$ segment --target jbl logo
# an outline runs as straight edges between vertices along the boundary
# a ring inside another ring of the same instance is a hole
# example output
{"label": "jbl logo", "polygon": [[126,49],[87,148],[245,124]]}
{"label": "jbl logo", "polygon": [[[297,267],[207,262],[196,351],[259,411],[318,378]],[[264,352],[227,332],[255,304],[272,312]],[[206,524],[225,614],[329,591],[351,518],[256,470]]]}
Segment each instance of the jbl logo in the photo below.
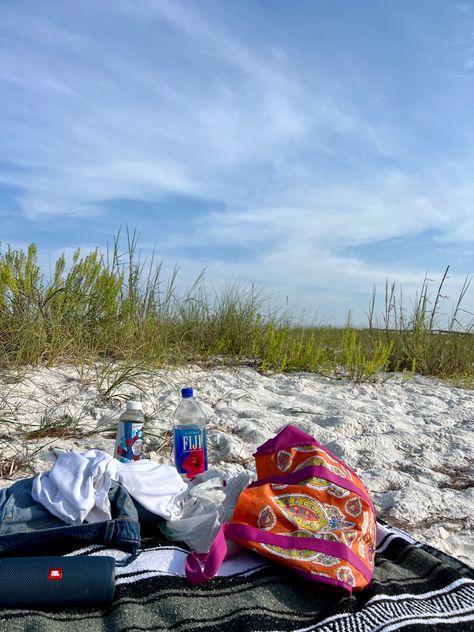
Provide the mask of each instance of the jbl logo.
{"label": "jbl logo", "polygon": [[48,580],[61,580],[62,578],[62,568],[50,568],[48,571]]}

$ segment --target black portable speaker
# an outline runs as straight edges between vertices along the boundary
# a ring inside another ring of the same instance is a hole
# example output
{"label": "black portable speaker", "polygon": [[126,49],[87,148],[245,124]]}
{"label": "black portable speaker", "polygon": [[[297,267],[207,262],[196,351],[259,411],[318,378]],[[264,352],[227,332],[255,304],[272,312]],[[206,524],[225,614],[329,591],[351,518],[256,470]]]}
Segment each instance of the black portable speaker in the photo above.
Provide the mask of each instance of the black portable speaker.
{"label": "black portable speaker", "polygon": [[46,557],[28,557],[0,559],[0,608],[27,607],[40,608],[44,607],[55,608],[105,605],[112,601],[115,589],[115,558],[104,556],[76,557]]}

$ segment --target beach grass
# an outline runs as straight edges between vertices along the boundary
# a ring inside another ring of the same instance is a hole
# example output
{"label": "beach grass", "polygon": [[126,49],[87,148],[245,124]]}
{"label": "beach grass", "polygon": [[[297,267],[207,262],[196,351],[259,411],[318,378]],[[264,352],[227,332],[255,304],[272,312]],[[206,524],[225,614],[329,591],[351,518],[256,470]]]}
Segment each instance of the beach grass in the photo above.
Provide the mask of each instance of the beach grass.
{"label": "beach grass", "polygon": [[126,248],[121,252],[119,234],[105,253],[98,250],[83,255],[78,249],[69,263],[62,254],[47,272],[40,267],[34,243],[25,250],[16,250],[8,246],[0,250],[0,369],[17,370],[21,367],[73,363],[82,373],[90,372],[90,367],[97,367],[97,380],[105,397],[111,396],[124,380],[130,381],[155,367],[181,365],[192,362],[248,363],[260,370],[277,372],[300,370],[336,377],[347,377],[356,381],[375,380],[384,372],[403,371],[409,376],[415,373],[472,383],[474,374],[474,338],[472,324],[464,324],[463,302],[471,280],[466,280],[448,318],[441,322],[445,306],[443,289],[449,269],[435,289],[426,277],[414,302],[405,305],[402,291],[394,284],[386,283],[383,314],[375,314],[376,296],[374,291],[368,310],[367,327],[354,328],[349,319],[344,327],[300,325],[287,315],[269,312],[267,296],[255,287],[247,288],[232,284],[217,292],[207,287],[204,273],[200,275],[187,291],[178,290],[178,269],[163,279],[162,265],[154,256],[144,260],[139,252],[137,233],[127,232]]}

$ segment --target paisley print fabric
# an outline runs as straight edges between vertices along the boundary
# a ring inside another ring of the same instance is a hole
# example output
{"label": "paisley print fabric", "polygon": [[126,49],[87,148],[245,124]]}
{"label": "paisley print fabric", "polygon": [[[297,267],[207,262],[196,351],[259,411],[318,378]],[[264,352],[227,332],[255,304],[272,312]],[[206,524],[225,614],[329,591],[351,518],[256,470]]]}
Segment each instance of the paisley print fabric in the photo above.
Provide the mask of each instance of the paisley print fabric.
{"label": "paisley print fabric", "polygon": [[325,489],[329,494],[334,496],[340,498],[348,496],[350,492],[335,484],[330,482],[326,479],[314,477],[311,477],[301,482],[301,484],[306,485],[311,488],[316,489]]}
{"label": "paisley print fabric", "polygon": [[290,467],[291,465],[292,457],[290,453],[286,451],[280,451],[278,454],[278,465],[279,469],[283,472],[287,471]]}
{"label": "paisley print fabric", "polygon": [[351,521],[345,519],[346,517],[344,513],[336,506],[330,505],[325,505],[326,511],[327,516],[328,514],[328,526],[332,529],[341,530],[350,529],[354,527],[355,523]]}
{"label": "paisley print fabric", "polygon": [[[246,541],[242,538],[237,542],[279,562],[295,568],[310,579],[353,590],[361,589],[368,585],[373,572],[375,537],[375,516],[372,503],[362,482],[354,472],[313,438],[293,426],[288,426],[273,439],[260,446],[255,454],[258,480],[240,494],[230,525],[246,525],[260,531],[251,531],[254,535]],[[316,475],[304,472],[305,468],[318,468]],[[295,539],[302,541],[297,547]],[[284,544],[287,539],[293,543]],[[261,538],[258,533],[266,533]]]}
{"label": "paisley print fabric", "polygon": [[351,585],[352,586],[354,586],[355,582],[355,581],[351,568],[347,566],[341,566],[336,572],[336,577],[340,580]]}
{"label": "paisley print fabric", "polygon": [[311,477],[301,482],[303,485],[307,485],[315,489],[328,489],[333,485],[326,479],[314,477]]}
{"label": "paisley print fabric", "polygon": [[271,507],[267,505],[260,513],[258,519],[258,526],[263,529],[267,530],[275,526],[276,521],[276,517],[274,512]]}
{"label": "paisley print fabric", "polygon": [[343,538],[345,543],[349,546],[351,546],[358,536],[358,532],[355,530],[351,531],[345,531],[343,534]]}
{"label": "paisley print fabric", "polygon": [[306,529],[310,531],[318,531],[327,526],[329,520],[321,504],[308,495],[302,494],[295,494],[293,495],[280,495],[272,498],[273,502],[279,507],[287,519],[301,529]]}
{"label": "paisley print fabric", "polygon": [[332,484],[328,487],[328,489],[327,490],[329,494],[334,496],[338,498],[342,498],[347,496],[351,493],[349,491],[342,488],[336,485]]}
{"label": "paisley print fabric", "polygon": [[354,497],[345,503],[345,508],[346,512],[350,514],[351,516],[355,517],[359,516],[362,512],[362,504],[360,498]]}
{"label": "paisley print fabric", "polygon": [[343,478],[348,478],[348,473],[346,469],[340,466],[332,459],[328,457],[328,455],[324,454],[322,450],[315,451],[312,457],[307,458],[298,464],[294,471],[299,471],[307,467],[316,466],[322,466],[327,468],[339,476]]}
{"label": "paisley print fabric", "polygon": [[298,465],[295,469],[295,471],[299,471],[307,467],[316,466],[323,466],[328,467],[329,464],[319,455],[315,455],[305,460]]}

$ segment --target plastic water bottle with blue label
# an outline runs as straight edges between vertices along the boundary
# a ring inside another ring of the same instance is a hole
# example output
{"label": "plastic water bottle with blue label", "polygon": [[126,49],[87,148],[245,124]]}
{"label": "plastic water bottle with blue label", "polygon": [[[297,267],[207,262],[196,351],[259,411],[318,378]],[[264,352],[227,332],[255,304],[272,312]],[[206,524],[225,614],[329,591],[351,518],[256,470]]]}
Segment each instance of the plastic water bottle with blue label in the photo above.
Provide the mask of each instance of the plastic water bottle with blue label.
{"label": "plastic water bottle with blue label", "polygon": [[208,465],[207,458],[207,443],[206,428],[207,422],[204,413],[194,397],[193,388],[182,388],[182,399],[173,416],[173,436],[175,463],[177,470],[184,478],[191,480],[201,473],[207,470]]}
{"label": "plastic water bottle with blue label", "polygon": [[142,410],[142,402],[129,400],[126,404],[126,410],[120,415],[118,423],[114,455],[120,462],[127,463],[140,459],[143,437],[144,423],[145,419]]}

